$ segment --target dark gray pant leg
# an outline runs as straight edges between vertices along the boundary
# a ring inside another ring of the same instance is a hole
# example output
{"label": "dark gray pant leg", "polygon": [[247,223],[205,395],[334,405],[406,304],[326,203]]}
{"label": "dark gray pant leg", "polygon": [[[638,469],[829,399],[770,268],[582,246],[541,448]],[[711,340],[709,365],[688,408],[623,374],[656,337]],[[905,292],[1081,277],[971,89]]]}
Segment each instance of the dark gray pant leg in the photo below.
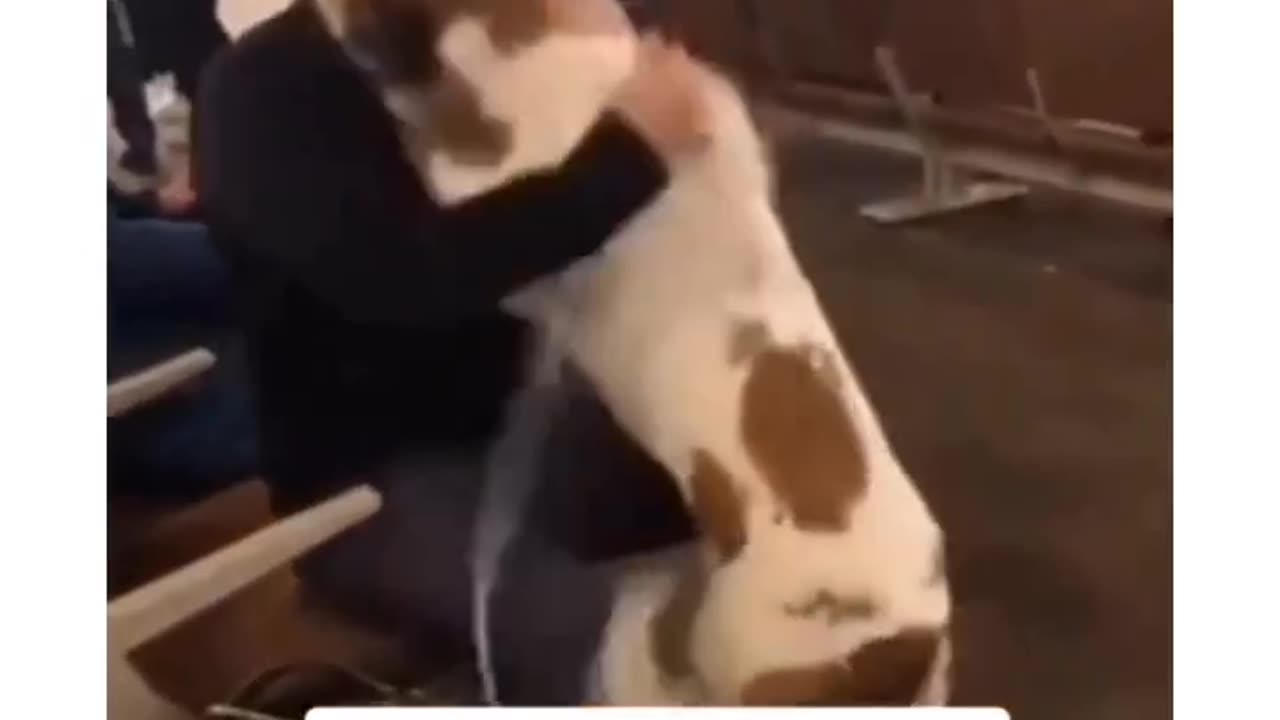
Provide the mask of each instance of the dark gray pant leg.
{"label": "dark gray pant leg", "polygon": [[297,567],[309,587],[322,601],[362,622],[412,641],[421,641],[429,652],[450,655],[469,650],[470,591],[468,557],[472,525],[479,499],[480,477],[478,462],[468,458],[417,458],[401,461],[368,479],[383,495],[382,509],[372,518],[307,556]]}
{"label": "dark gray pant leg", "polygon": [[[472,525],[479,501],[479,464],[420,461],[399,466],[374,481],[383,494],[383,509],[369,521],[312,554],[299,566],[310,588],[341,611],[393,633],[422,642],[426,651],[471,656],[471,583],[469,559]],[[561,705],[581,702],[582,681],[610,611],[612,594],[609,577],[526,531],[507,548],[496,588],[490,600],[491,636],[500,700],[509,705]]]}
{"label": "dark gray pant leg", "polygon": [[[529,505],[522,510],[522,531],[506,550],[496,591],[490,605],[499,695],[504,704],[581,704],[588,670],[593,661],[613,605],[613,579],[599,562],[664,547],[689,539],[694,531],[676,487],[663,468],[649,458],[614,422],[582,376],[567,370],[551,396],[543,389],[524,394],[525,411],[513,413],[518,423],[550,423],[543,428],[509,427],[501,447],[516,447],[515,460],[537,461],[539,477]],[[533,438],[541,443],[536,453],[521,447],[521,441]],[[511,470],[498,467],[490,479],[501,481],[499,474]]]}
{"label": "dark gray pant leg", "polygon": [[[586,386],[572,380],[539,456],[539,480],[520,532],[507,547],[489,607],[492,646],[500,700],[512,705],[560,705],[581,703],[584,682],[612,606],[612,578],[592,562],[685,539],[692,531],[671,481],[617,429]],[[484,458],[419,458],[400,462],[371,480],[384,494],[383,508],[373,519],[313,554],[301,565],[307,581],[330,602],[401,635],[422,639],[428,649],[470,650],[472,631],[470,553],[485,471]],[[602,544],[614,551],[595,558]]]}

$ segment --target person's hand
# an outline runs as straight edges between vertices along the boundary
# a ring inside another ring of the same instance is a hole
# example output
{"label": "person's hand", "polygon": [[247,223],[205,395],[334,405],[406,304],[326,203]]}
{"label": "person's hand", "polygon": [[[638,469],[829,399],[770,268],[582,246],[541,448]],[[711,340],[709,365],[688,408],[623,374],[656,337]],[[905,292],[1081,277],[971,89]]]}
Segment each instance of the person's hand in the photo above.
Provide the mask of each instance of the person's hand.
{"label": "person's hand", "polygon": [[181,171],[156,191],[156,202],[162,212],[167,215],[183,215],[192,209],[196,204],[198,198],[191,186],[189,174]]}
{"label": "person's hand", "polygon": [[670,162],[682,155],[695,152],[706,145],[709,131],[706,114],[705,98],[699,70],[683,48],[669,43],[655,36],[647,36],[642,41],[634,70],[614,101],[615,109],[656,151]]}

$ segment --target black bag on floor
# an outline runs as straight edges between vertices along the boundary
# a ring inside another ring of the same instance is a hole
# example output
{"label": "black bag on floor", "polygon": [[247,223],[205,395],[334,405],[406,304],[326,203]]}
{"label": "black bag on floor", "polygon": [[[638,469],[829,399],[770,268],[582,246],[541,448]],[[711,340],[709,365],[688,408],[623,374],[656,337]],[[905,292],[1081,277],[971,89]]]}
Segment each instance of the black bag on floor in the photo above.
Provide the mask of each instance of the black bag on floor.
{"label": "black bag on floor", "polygon": [[466,667],[440,675],[419,686],[406,688],[395,687],[351,669],[330,663],[315,662],[294,664],[273,669],[261,674],[238,692],[226,703],[211,706],[205,711],[204,717],[237,720],[304,720],[306,713],[315,707],[418,706],[460,706],[475,705],[480,691],[474,672]]}

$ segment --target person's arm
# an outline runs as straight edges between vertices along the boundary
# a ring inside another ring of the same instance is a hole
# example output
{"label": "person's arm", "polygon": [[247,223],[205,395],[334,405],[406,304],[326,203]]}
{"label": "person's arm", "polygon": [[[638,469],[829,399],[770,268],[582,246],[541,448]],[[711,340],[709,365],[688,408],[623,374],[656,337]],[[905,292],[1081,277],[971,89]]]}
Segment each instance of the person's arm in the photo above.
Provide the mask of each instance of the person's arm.
{"label": "person's arm", "polygon": [[664,162],[622,120],[607,114],[559,169],[519,180],[460,205],[443,208],[431,201],[406,160],[389,121],[372,122],[365,108],[340,106],[297,111],[298,104],[272,93],[255,91],[253,78],[221,73],[222,67],[209,74],[198,131],[197,190],[210,221],[229,223],[251,252],[295,274],[299,281],[357,321],[411,325],[448,323],[463,315],[493,309],[509,293],[598,249],[610,234],[659,191],[667,179]]}
{"label": "person's arm", "polygon": [[132,173],[145,176],[153,175],[158,167],[155,152],[155,129],[145,98],[142,67],[131,38],[126,36],[128,19],[118,14],[119,7],[108,2],[107,13],[108,53],[107,82],[108,99],[113,109],[116,128],[127,146],[119,164]]}

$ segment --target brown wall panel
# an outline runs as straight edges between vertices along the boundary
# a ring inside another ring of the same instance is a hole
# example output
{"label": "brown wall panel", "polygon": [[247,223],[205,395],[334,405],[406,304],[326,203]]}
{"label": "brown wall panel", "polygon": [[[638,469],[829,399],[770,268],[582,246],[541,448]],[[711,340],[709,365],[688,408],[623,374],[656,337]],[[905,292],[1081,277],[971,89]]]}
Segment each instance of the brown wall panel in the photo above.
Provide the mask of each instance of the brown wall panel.
{"label": "brown wall panel", "polygon": [[1172,100],[1173,96],[1172,45],[1173,10],[1171,0],[1019,0],[1023,3],[1029,50],[1040,70],[1051,113],[1061,116],[1094,118],[1150,129],[1172,129]]}
{"label": "brown wall panel", "polygon": [[873,58],[874,49],[884,35],[893,7],[892,0],[756,0],[764,27],[771,36],[786,72],[795,79],[816,80],[857,85],[879,84]]}
{"label": "brown wall panel", "polygon": [[1001,104],[1032,105],[1026,81],[1027,53],[1019,15],[1019,0],[895,0],[886,40],[893,49],[912,89],[937,91],[946,105],[981,107]]}
{"label": "brown wall panel", "polygon": [[674,28],[679,37],[701,56],[734,69],[747,70],[758,61],[754,31],[741,7],[743,0],[667,0],[662,7],[664,25]]}
{"label": "brown wall panel", "polygon": [[[764,54],[771,55],[786,78],[864,89],[881,84],[872,53],[881,42],[894,47],[911,87],[939,91],[945,104],[960,106],[1032,105],[1024,70],[1033,65],[1038,68],[1051,113],[1060,117],[1089,117],[1151,129],[1172,129],[1172,0],[664,0],[665,11],[699,51],[717,61],[749,73],[757,73]],[[764,38],[757,38],[751,19],[754,14]]]}

